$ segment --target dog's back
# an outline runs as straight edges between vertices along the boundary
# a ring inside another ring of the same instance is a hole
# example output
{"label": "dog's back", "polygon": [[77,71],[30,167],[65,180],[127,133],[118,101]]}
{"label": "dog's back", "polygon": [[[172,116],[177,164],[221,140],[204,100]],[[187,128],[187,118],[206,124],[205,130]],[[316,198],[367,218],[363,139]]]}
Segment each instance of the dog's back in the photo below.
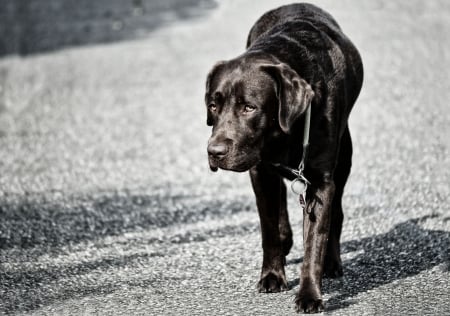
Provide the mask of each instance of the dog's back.
{"label": "dog's back", "polygon": [[[327,91],[331,92],[336,89],[335,93],[345,93],[347,111],[348,115],[361,90],[363,78],[363,68],[361,58],[356,48],[343,32],[338,24],[330,14],[312,4],[304,3],[283,6],[265,13],[255,24],[248,35],[247,46],[248,52],[264,51],[275,56],[282,62],[288,63],[300,76],[313,85],[327,87]],[[346,81],[346,91],[339,91],[336,82]]]}
{"label": "dog's back", "polygon": [[250,31],[247,41],[247,48],[261,35],[269,31],[277,25],[292,21],[307,21],[314,25],[321,24],[333,29],[340,30],[339,26],[332,16],[323,10],[311,4],[305,3],[299,3],[285,6],[266,12],[255,24]]}

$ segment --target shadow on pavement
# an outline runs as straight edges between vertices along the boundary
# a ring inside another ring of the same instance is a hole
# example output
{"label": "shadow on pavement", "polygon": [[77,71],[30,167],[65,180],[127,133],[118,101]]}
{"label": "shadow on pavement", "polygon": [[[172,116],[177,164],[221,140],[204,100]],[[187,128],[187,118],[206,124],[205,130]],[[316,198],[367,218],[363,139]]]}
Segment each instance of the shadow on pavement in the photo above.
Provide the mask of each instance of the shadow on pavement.
{"label": "shadow on pavement", "polygon": [[[1,205],[0,214],[8,224],[3,221],[0,231],[11,230],[20,234],[24,225],[41,235],[35,236],[24,244],[14,242],[15,238],[3,239],[0,251],[0,262],[11,260],[17,264],[23,260],[29,261],[43,254],[49,255],[49,260],[45,267],[29,270],[25,267],[8,273],[0,272],[0,291],[4,298],[0,308],[5,312],[24,310],[32,310],[61,300],[111,293],[125,286],[150,288],[157,279],[128,280],[114,280],[97,288],[91,283],[77,283],[76,280],[94,272],[96,276],[107,274],[110,269],[119,268],[131,269],[135,265],[148,265],[154,257],[165,257],[166,253],[136,253],[125,255],[113,253],[103,258],[66,265],[62,268],[52,265],[52,251],[57,253],[60,247],[105,236],[122,234],[126,231],[164,227],[173,223],[186,223],[204,220],[205,216],[225,216],[250,208],[242,201],[231,206],[221,201],[213,205],[203,201],[183,202],[181,197],[172,197],[173,201],[152,196],[131,195],[122,197],[114,196],[107,196],[90,203],[79,203],[78,207],[68,206],[70,210],[63,210],[54,205],[50,208],[41,206],[33,212],[32,204],[22,204],[18,209],[11,206],[6,211],[5,204]],[[352,304],[352,297],[358,294],[398,280],[413,276],[442,264],[449,264],[448,250],[450,246],[450,232],[424,229],[418,224],[429,217],[424,217],[407,221],[397,225],[387,233],[342,243],[343,253],[358,253],[355,257],[344,262],[344,278],[339,280],[324,279],[324,292],[333,294],[327,303],[327,311],[344,308]],[[49,284],[53,283],[58,284],[65,280],[71,280],[68,286],[64,286],[62,291],[55,292]],[[239,233],[244,234],[255,233],[259,230],[255,227],[249,230],[233,232],[228,230],[225,234]],[[178,238],[174,243],[201,241],[206,239],[189,238],[186,242]],[[150,208],[161,203],[166,203],[158,213]],[[205,238],[218,238],[220,234],[205,232]],[[289,282],[290,289],[299,283],[297,279]],[[292,260],[287,264],[298,264],[299,260]],[[178,204],[179,211],[170,208]],[[57,214],[63,214],[58,218],[51,218]],[[159,218],[160,222],[155,222],[155,218]],[[66,255],[70,247],[64,250]],[[103,219],[110,218],[110,222]]]}
{"label": "shadow on pavement", "polygon": [[11,54],[25,55],[55,50],[65,47],[110,42],[139,37],[147,34],[151,31],[165,24],[182,19],[194,18],[205,14],[207,10],[214,8],[216,4],[214,0],[131,0],[127,1],[121,0],[42,0],[38,1],[18,0],[0,0],[0,57]]}
{"label": "shadow on pavement", "polygon": [[[74,263],[58,264],[58,256],[68,256],[74,247],[81,244],[82,252],[89,258],[89,254],[107,246],[101,243],[83,244],[87,242],[107,237],[121,236],[128,232],[139,232],[176,225],[203,221],[207,218],[222,218],[241,212],[249,211],[252,200],[230,201],[216,198],[212,201],[206,201],[204,197],[137,194],[123,191],[113,193],[105,192],[80,196],[65,197],[61,200],[38,195],[29,197],[19,196],[10,196],[0,202],[0,263],[8,263],[15,268],[7,272],[0,270],[0,291],[2,298],[0,302],[0,314],[21,311],[30,311],[59,301],[96,295],[105,295],[127,287],[136,287],[151,288],[153,284],[161,281],[161,276],[147,279],[139,278],[123,280],[112,278],[100,282],[95,278],[107,275],[111,269],[132,269],[137,266],[151,266],[151,258],[168,256],[168,252],[142,252],[125,254],[119,249],[129,249],[133,245],[138,249],[146,249],[146,245],[154,243],[177,244],[204,241],[210,238],[217,238],[222,236],[255,233],[259,227],[251,227],[247,224],[242,227],[225,227],[222,232],[218,229],[208,229],[197,232],[190,231],[165,237],[152,237],[142,240],[138,237],[124,240],[114,239],[114,246],[102,257]],[[26,263],[39,259],[43,261],[36,267],[30,268]],[[60,289],[55,291],[54,286]]]}
{"label": "shadow on pavement", "polygon": [[67,196],[62,199],[53,198],[49,195],[25,196],[12,196],[0,201],[0,251],[15,248],[24,249],[34,256],[50,252],[58,253],[60,247],[110,236],[118,236],[128,232],[137,232],[144,231],[154,228],[162,228],[174,225],[194,223],[209,218],[222,218],[239,212],[248,211],[251,207],[251,200],[232,200],[215,198],[209,202],[203,197],[162,194],[147,195],[122,191],[118,192],[108,192],[75,196]]}
{"label": "shadow on pavement", "polygon": [[450,232],[424,229],[417,225],[431,216],[427,216],[417,219],[413,219],[397,225],[387,233],[357,240],[346,242],[342,244],[343,253],[355,252],[360,253],[353,258],[343,263],[344,269],[344,277],[340,280],[325,279],[324,284],[324,293],[333,293],[326,306],[327,312],[353,305],[351,298],[358,294],[393,282],[393,281],[413,276],[442,264],[450,265],[450,259],[448,251],[450,247]]}
{"label": "shadow on pavement", "polygon": [[[333,294],[326,303],[326,311],[332,311],[347,307],[354,304],[352,298],[356,295],[401,279],[413,276],[442,264],[446,264],[446,269],[450,269],[450,255],[448,251],[450,247],[450,232],[435,230],[422,229],[418,224],[423,221],[434,216],[427,216],[410,220],[397,225],[387,233],[361,239],[341,243],[342,254],[356,252],[356,256],[349,260],[343,262],[344,277],[337,279],[323,279],[323,292]],[[299,285],[299,277],[288,283],[289,290]],[[300,264],[304,258],[290,259],[287,264]]]}
{"label": "shadow on pavement", "polygon": [[[67,285],[67,278],[76,277],[86,280],[88,273],[100,273],[107,274],[108,269],[115,268],[126,268],[155,256],[151,254],[137,254],[122,256],[113,256],[106,258],[79,263],[63,267],[56,267],[42,268],[31,271],[24,271],[6,274],[0,273],[0,291],[2,291],[2,304],[0,304],[0,311],[7,313],[18,311],[31,311],[41,307],[46,306],[58,301],[86,297],[84,296],[103,295],[109,294],[119,289],[123,289],[123,286],[149,288],[158,280],[139,278],[122,282],[111,278],[107,282],[103,282],[99,285],[94,282],[89,282],[89,285],[73,282]],[[45,286],[45,284],[56,283],[62,285],[60,291],[55,291]],[[180,281],[173,276],[174,281]]]}

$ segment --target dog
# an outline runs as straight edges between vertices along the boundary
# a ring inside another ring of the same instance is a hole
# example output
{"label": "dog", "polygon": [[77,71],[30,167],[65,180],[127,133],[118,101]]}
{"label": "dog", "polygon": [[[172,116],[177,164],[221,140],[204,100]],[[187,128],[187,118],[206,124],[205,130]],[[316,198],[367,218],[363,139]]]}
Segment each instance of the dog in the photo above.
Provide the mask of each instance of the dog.
{"label": "dog", "polygon": [[[341,202],[345,184],[350,173],[352,154],[352,142],[347,121],[352,108],[361,90],[363,79],[363,67],[360,54],[330,14],[312,4],[300,3],[280,7],[264,14],[250,30],[245,52],[234,59],[218,62],[207,75],[205,100],[207,109],[207,125],[212,126],[212,133],[207,148],[209,165],[212,172],[220,169],[240,172],[249,171],[259,213],[262,237],[263,259],[261,275],[258,285],[259,292],[278,292],[288,289],[284,268],[287,256],[293,244],[292,232],[287,212],[286,187],[283,178],[296,179],[287,170],[295,170],[302,161],[304,169],[300,170],[307,187],[303,212],[303,235],[304,255],[300,277],[300,288],[295,300],[297,311],[309,313],[321,312],[324,308],[321,292],[322,277],[338,277],[343,275],[339,243],[343,219],[343,214]],[[308,140],[309,146],[305,146],[305,133],[310,133]],[[305,117],[309,108],[310,120]]]}

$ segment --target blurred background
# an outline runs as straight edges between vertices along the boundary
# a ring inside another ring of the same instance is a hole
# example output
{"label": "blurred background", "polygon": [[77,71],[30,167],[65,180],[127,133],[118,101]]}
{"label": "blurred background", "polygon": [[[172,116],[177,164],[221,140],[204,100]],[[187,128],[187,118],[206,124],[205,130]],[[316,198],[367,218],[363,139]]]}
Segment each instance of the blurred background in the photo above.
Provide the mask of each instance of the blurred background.
{"label": "blurred background", "polygon": [[[228,172],[210,173],[207,162],[206,145],[209,134],[203,101],[206,74],[216,61],[232,58],[244,52],[247,35],[254,22],[266,11],[291,1],[197,0],[98,0],[94,1],[54,0],[0,0],[0,314],[68,315],[93,314],[200,315],[294,315],[293,297],[298,289],[298,275],[303,253],[301,212],[292,193],[288,199],[295,241],[286,269],[290,290],[281,294],[265,295],[256,292],[262,258],[258,217],[248,175]],[[353,168],[344,199],[345,217],[342,246],[345,277],[338,280],[324,280],[323,290],[328,312],[335,314],[442,315],[450,313],[450,250],[450,176],[449,45],[450,3],[444,0],[422,1],[340,1],[310,1],[331,13],[361,52],[365,69],[364,87],[349,121],[354,145]]]}
{"label": "blurred background", "polygon": [[147,36],[152,30],[172,22],[201,16],[207,10],[218,6],[213,0],[173,0],[159,1],[137,0],[100,0],[96,1],[82,0],[67,0],[61,1],[55,0],[35,1],[17,0],[19,1],[1,0],[0,5],[1,9],[0,54],[16,54],[25,55],[47,51],[55,50],[69,46],[85,45],[110,42]]}

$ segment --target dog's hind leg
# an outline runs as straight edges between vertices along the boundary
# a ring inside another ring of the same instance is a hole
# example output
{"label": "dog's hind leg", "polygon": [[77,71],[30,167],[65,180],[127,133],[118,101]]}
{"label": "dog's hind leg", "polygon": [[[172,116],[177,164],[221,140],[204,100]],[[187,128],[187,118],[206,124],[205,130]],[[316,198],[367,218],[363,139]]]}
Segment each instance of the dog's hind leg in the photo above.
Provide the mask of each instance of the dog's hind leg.
{"label": "dog's hind leg", "polygon": [[348,126],[347,125],[341,139],[340,146],[339,157],[334,174],[335,192],[332,205],[330,230],[324,266],[324,276],[332,278],[339,277],[343,275],[342,265],[340,255],[340,238],[343,220],[342,199],[344,188],[351,170],[352,150],[352,142]]}

